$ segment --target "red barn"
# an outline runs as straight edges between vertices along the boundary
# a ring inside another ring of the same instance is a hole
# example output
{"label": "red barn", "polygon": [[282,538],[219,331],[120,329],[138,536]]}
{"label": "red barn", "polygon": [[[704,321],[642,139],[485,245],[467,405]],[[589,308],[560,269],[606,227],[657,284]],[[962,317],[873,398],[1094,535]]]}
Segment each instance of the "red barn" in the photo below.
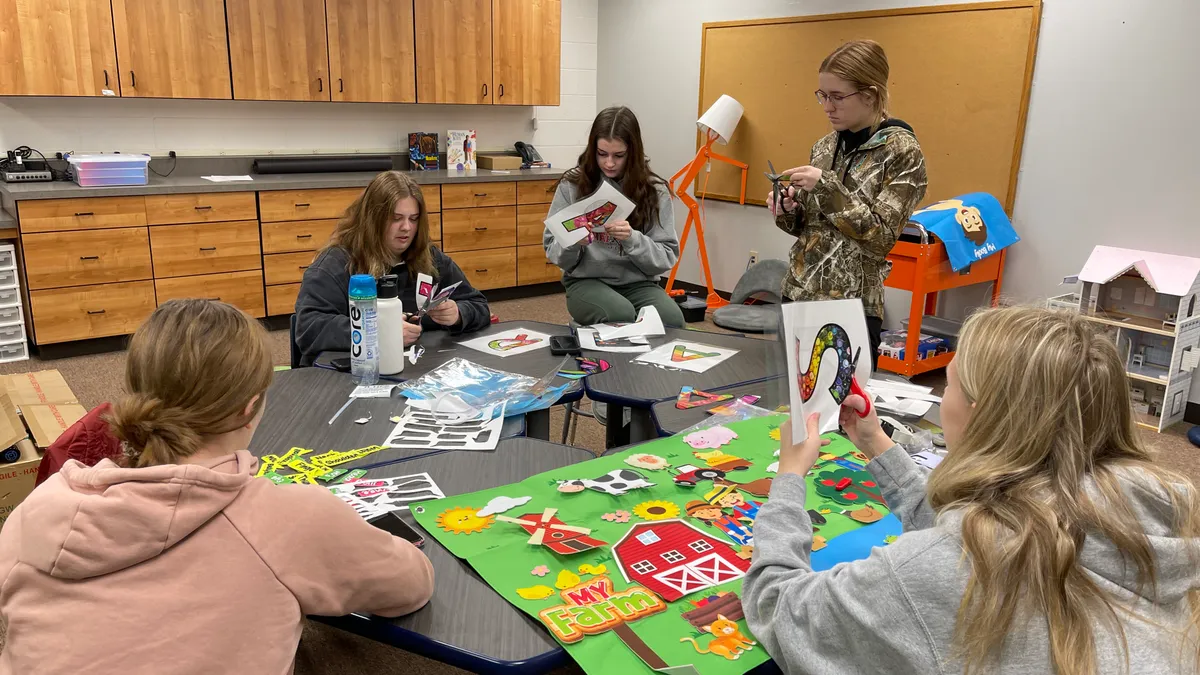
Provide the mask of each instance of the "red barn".
{"label": "red barn", "polygon": [[740,558],[729,544],[682,520],[674,519],[635,524],[612,548],[614,560],[628,583],[638,583],[655,592],[670,603],[684,596],[743,576],[749,569],[750,561]]}

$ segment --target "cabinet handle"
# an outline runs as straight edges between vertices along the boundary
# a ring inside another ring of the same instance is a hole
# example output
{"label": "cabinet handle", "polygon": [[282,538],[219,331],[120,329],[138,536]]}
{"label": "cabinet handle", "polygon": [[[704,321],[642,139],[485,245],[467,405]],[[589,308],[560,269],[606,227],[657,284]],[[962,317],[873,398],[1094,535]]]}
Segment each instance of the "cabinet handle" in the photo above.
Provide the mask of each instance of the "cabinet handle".
{"label": "cabinet handle", "polygon": [[104,69],[103,72],[104,78],[105,88],[109,88],[109,77],[106,69]]}
{"label": "cabinet handle", "polygon": [[205,300],[210,301],[221,301],[221,299],[219,296],[217,297],[204,298]]}
{"label": "cabinet handle", "polygon": [[131,86],[135,88],[136,88],[136,79],[134,71],[130,70],[131,78]]}
{"label": "cabinet handle", "polygon": [[207,205],[205,206],[197,206],[193,207],[198,211],[203,210],[211,210],[213,206]]}
{"label": "cabinet handle", "polygon": [[485,197],[489,194],[487,193],[474,193],[474,197],[476,198],[480,198]]}
{"label": "cabinet handle", "polygon": [[487,83],[484,83],[482,87],[482,98],[486,99],[488,95],[488,87]]}
{"label": "cabinet handle", "polygon": [[339,93],[345,92],[344,91],[343,78],[338,78],[339,88]]}
{"label": "cabinet handle", "polygon": [[100,310],[88,310],[87,313],[89,315],[101,315],[106,313],[106,310],[102,309]]}
{"label": "cabinet handle", "polygon": [[298,265],[299,269],[304,270],[308,269],[310,265],[302,265],[304,266],[299,266]]}
{"label": "cabinet handle", "polygon": [[318,90],[319,92],[323,92],[323,78],[319,77],[318,80]]}
{"label": "cabinet handle", "polygon": [[94,215],[94,212],[76,212],[74,215],[77,217],[92,216]]}
{"label": "cabinet handle", "polygon": [[475,227],[474,230],[478,232],[481,231],[485,231],[489,228],[485,227]]}
{"label": "cabinet handle", "polygon": [[295,236],[297,239],[301,239],[312,238],[313,234],[299,234]]}
{"label": "cabinet handle", "polygon": [[100,256],[96,256],[95,255],[91,256],[81,256],[80,259],[81,261],[86,260],[98,260]]}
{"label": "cabinet handle", "polygon": [[475,272],[478,273],[484,273],[488,272],[488,269],[484,268],[486,269],[475,269]]}
{"label": "cabinet handle", "polygon": [[298,208],[305,208],[310,206],[310,204],[308,203],[295,203],[295,207]]}
{"label": "cabinet handle", "polygon": [[199,251],[216,251],[218,247],[200,247]]}
{"label": "cabinet handle", "polygon": [[499,85],[498,94],[501,99],[504,95],[504,85],[502,83]]}

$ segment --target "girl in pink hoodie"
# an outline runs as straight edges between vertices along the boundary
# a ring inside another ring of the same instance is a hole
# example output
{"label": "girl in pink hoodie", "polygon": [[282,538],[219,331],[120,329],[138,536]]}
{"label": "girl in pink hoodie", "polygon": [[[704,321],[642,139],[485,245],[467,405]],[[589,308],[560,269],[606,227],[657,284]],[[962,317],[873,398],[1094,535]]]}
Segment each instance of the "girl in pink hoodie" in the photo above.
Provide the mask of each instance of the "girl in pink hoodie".
{"label": "girl in pink hoodie", "polygon": [[283,674],[291,672],[305,614],[338,615],[354,612],[396,616],[420,609],[433,593],[433,571],[426,557],[410,544],[368,524],[324,487],[276,484],[254,477],[258,461],[245,450],[260,420],[273,371],[266,333],[258,323],[226,303],[179,299],[161,305],[132,337],[126,361],[127,396],[114,407],[110,420],[113,433],[126,444],[125,468],[105,459],[92,468],[71,460],[16,509],[0,532],[0,612],[8,623],[7,645],[0,657],[0,673],[242,673]]}

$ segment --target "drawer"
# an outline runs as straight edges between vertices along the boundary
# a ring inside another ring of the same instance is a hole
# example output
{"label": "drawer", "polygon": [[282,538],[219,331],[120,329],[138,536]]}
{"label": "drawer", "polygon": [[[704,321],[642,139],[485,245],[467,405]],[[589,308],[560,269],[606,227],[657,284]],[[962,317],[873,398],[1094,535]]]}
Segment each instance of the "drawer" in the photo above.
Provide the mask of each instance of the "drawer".
{"label": "drawer", "polygon": [[481,290],[516,286],[517,276],[515,248],[471,251],[454,254],[453,258],[474,287]]}
{"label": "drawer", "polygon": [[26,337],[23,324],[19,323],[6,326],[0,326],[0,343],[10,343],[18,341],[24,341]]}
{"label": "drawer", "polygon": [[109,336],[132,334],[156,308],[154,282],[150,281],[133,282],[37,291],[30,292],[30,300],[35,339],[38,345]]}
{"label": "drawer", "polygon": [[30,290],[141,280],[153,278],[147,227],[136,228],[30,234],[22,236],[22,242],[27,282]]}
{"label": "drawer", "polygon": [[19,229],[22,234],[29,233],[145,226],[146,220],[144,196],[124,197],[88,198],[22,201],[18,202],[18,213]]}
{"label": "drawer", "polygon": [[548,208],[544,205],[523,205],[517,207],[517,245],[541,245],[543,241],[543,235],[545,228],[545,220],[548,214]]}
{"label": "drawer", "polygon": [[512,206],[506,207],[478,208],[445,211],[442,215],[442,238],[447,252],[485,249],[508,248],[515,246],[516,240],[516,208]]}
{"label": "drawer", "polygon": [[441,185],[422,185],[421,189],[426,205],[426,211],[430,213],[440,212],[442,210]]}
{"label": "drawer", "polygon": [[19,287],[10,289],[0,289],[0,313],[13,308],[20,310],[21,294]]}
{"label": "drawer", "polygon": [[260,220],[268,222],[339,218],[350,204],[363,192],[363,188],[337,188],[327,189],[269,191],[258,192]]}
{"label": "drawer", "polygon": [[257,219],[257,206],[254,192],[227,192],[225,193],[208,193],[165,195],[149,195],[144,198],[147,223],[151,225],[252,220]]}
{"label": "drawer", "polygon": [[429,213],[428,217],[430,229],[430,239],[434,241],[440,241],[442,238],[442,215],[439,213]]}
{"label": "drawer", "polygon": [[0,288],[14,288],[19,286],[17,269],[0,269]]}
{"label": "drawer", "polygon": [[19,304],[0,308],[0,326],[4,326],[23,323],[22,307]]}
{"label": "drawer", "polygon": [[161,305],[169,300],[183,298],[201,298],[225,302],[241,309],[257,319],[265,316],[262,270],[249,271],[160,279],[155,280],[157,304]]}
{"label": "drawer", "polygon": [[24,341],[7,344],[0,344],[0,363],[4,363],[29,359],[28,344]]}
{"label": "drawer", "polygon": [[338,222],[335,218],[322,220],[283,222],[265,222],[261,224],[263,254],[303,251],[314,251],[323,248],[328,241]]}
{"label": "drawer", "polygon": [[516,205],[516,183],[510,182],[496,182],[494,183],[451,184],[441,185],[442,210],[494,206]]}
{"label": "drawer", "polygon": [[247,221],[150,227],[150,241],[156,277],[160,278],[257,269],[261,269],[261,255],[258,222],[251,220]]}
{"label": "drawer", "polygon": [[557,178],[552,180],[522,181],[517,183],[517,204],[521,205],[532,204],[551,204],[558,182]]}
{"label": "drawer", "polygon": [[16,266],[15,250],[13,244],[6,244],[4,245],[0,245],[0,269],[14,269]]}
{"label": "drawer", "polygon": [[295,305],[301,284],[297,283],[278,285],[266,286],[266,292],[267,312],[268,316],[274,316],[285,315],[294,313]]}
{"label": "drawer", "polygon": [[520,246],[517,250],[517,281],[520,286],[558,281],[562,280],[562,270],[555,264],[547,260],[543,246],[539,245],[533,246]]}
{"label": "drawer", "polygon": [[297,283],[301,281],[304,273],[315,257],[316,252],[299,252],[293,253],[267,255],[263,257],[265,283],[269,285],[289,283]]}

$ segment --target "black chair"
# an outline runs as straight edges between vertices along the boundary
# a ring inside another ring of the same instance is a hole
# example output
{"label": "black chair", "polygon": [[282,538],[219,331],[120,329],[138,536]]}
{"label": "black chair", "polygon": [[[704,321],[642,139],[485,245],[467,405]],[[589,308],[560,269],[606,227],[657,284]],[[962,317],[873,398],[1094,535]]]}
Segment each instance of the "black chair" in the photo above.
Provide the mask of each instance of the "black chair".
{"label": "black chair", "polygon": [[293,312],[289,319],[289,337],[290,359],[290,367],[296,369],[301,367],[301,352],[296,341],[296,316]]}

